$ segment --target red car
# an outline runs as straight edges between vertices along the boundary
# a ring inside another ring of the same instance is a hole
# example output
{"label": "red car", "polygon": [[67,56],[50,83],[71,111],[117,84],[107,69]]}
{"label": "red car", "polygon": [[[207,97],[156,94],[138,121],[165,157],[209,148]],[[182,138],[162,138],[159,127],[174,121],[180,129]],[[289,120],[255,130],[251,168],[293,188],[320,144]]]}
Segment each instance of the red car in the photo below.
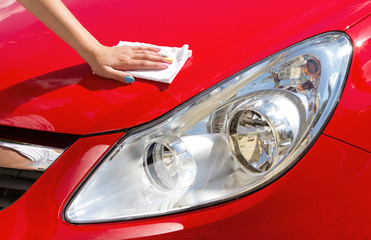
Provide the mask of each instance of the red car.
{"label": "red car", "polygon": [[168,84],[140,79],[129,85],[96,76],[78,54],[13,0],[0,2],[0,166],[0,215],[1,239],[366,239],[371,237],[369,217],[371,213],[371,127],[371,3],[366,0],[340,1],[231,1],[121,1],[117,0],[65,1],[70,10],[99,41],[108,46],[114,46],[121,40],[142,42],[177,47],[188,44],[193,53],[172,83]]}

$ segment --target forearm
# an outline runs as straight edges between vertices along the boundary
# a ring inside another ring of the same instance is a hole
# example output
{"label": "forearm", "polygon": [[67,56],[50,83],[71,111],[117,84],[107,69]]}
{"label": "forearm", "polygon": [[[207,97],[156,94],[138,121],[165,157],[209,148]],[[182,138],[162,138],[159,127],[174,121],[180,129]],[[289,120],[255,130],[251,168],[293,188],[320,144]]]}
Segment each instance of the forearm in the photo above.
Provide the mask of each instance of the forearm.
{"label": "forearm", "polygon": [[86,60],[91,57],[94,51],[97,51],[97,48],[102,47],[99,43],[79,22],[66,7],[60,0],[16,0],[41,21],[50,29],[74,49]]}
{"label": "forearm", "polygon": [[33,14],[49,28],[68,44],[77,51],[77,52],[90,66],[95,73],[103,77],[114,79],[121,82],[134,82],[134,78],[128,73],[123,71],[129,70],[142,69],[162,70],[167,68],[171,63],[159,53],[160,50],[153,47],[131,47],[127,46],[115,47],[107,47],[102,45],[85,29],[60,0],[16,0]]}

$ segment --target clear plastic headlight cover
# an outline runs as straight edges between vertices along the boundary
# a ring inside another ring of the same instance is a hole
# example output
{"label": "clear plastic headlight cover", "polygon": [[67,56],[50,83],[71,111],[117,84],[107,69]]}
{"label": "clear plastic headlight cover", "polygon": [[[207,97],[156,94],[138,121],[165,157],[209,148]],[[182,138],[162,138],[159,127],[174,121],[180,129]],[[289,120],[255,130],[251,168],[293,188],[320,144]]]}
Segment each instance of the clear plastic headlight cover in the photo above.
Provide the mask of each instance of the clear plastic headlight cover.
{"label": "clear plastic headlight cover", "polygon": [[344,33],[331,32],[308,39],[269,57],[246,69],[208,90],[179,107],[158,121],[147,126],[135,129],[125,136],[89,177],[75,194],[65,211],[66,220],[73,223],[100,222],[142,218],[167,214],[196,208],[234,199],[262,187],[275,180],[297,161],[310,146],[324,126],[335,107],[342,90],[350,63],[352,48],[350,41]]}

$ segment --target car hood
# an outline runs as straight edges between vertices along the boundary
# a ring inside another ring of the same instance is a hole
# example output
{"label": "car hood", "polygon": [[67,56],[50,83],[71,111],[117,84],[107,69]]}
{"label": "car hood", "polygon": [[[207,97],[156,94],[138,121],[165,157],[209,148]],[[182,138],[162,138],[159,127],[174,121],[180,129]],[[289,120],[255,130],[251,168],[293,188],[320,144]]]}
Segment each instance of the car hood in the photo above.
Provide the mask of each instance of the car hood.
{"label": "car hood", "polygon": [[271,54],[313,35],[332,30],[345,30],[368,14],[364,1],[331,1],[315,0],[303,4],[299,1],[196,1],[149,1],[91,0],[88,4],[84,1],[64,1],[71,11],[81,22],[102,44],[110,46],[116,45],[120,40],[145,42],[165,46],[181,46],[188,43],[193,54],[171,85],[138,79],[133,84],[129,85],[101,78],[93,74],[88,65],[67,45],[14,1],[10,0],[0,3],[0,80],[0,124],[10,126],[54,132],[77,134],[82,135],[128,128],[155,119],[214,84]]}

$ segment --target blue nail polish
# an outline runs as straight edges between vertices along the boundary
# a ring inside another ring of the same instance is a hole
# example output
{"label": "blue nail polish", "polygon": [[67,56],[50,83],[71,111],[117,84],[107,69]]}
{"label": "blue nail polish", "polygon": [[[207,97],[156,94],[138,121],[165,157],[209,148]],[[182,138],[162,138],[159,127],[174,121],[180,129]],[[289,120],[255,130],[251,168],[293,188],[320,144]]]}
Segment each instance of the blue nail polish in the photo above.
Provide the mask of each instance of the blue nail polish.
{"label": "blue nail polish", "polygon": [[133,77],[129,76],[125,76],[124,80],[129,83],[131,83],[135,82],[135,79]]}
{"label": "blue nail polish", "polygon": [[161,56],[164,57],[169,57],[167,54],[161,53]]}

